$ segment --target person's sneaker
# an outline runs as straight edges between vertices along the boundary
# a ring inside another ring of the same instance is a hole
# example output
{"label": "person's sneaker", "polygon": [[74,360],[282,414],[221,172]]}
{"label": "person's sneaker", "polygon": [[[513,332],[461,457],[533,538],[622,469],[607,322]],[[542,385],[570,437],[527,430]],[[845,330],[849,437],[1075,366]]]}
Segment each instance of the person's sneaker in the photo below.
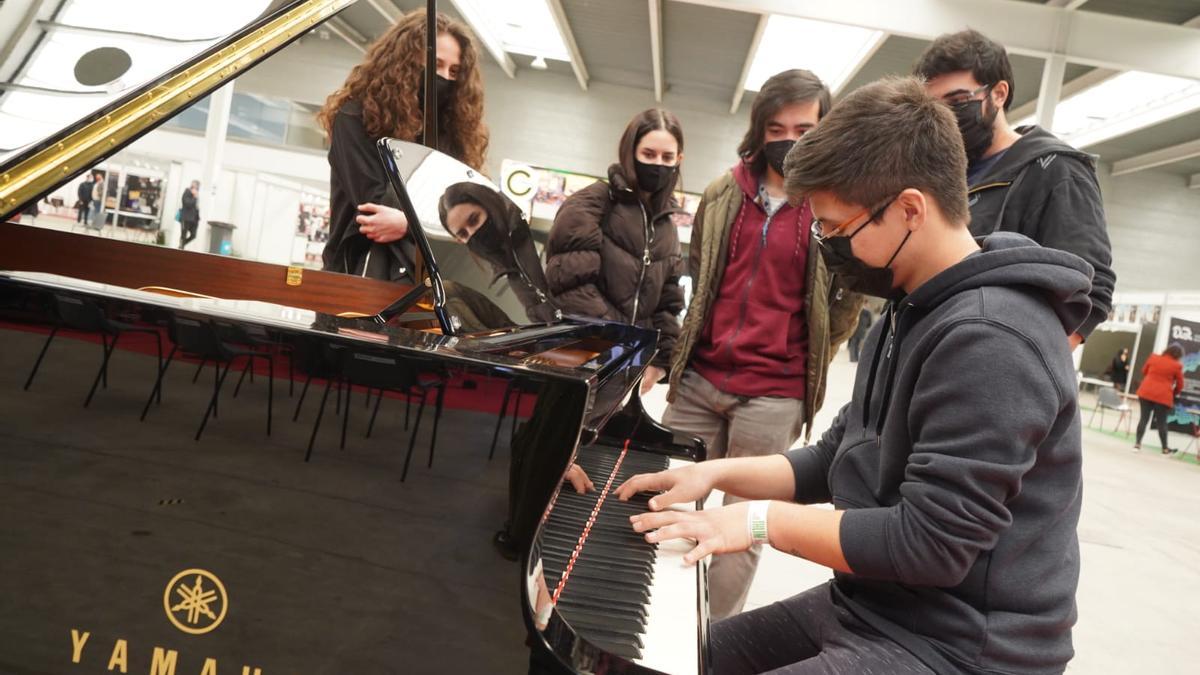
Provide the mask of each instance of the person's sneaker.
{"label": "person's sneaker", "polygon": [[1139,453],[1141,449],[1140,444],[1135,444],[1132,449],[1132,452]]}

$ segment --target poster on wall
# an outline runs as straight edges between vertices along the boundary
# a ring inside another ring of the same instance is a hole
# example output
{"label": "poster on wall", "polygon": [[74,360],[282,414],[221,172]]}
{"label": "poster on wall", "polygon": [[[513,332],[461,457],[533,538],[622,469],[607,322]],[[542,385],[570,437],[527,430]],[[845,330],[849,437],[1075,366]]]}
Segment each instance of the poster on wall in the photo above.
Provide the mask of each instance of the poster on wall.
{"label": "poster on wall", "polygon": [[[563,202],[575,192],[595,183],[599,177],[535,166],[507,159],[502,162],[501,175],[501,191],[517,204],[534,229],[548,230]],[[674,194],[682,211],[671,216],[678,229],[681,242],[690,242],[691,223],[701,198],[700,194],[678,191]]]}
{"label": "poster on wall", "polygon": [[1189,431],[1192,424],[1200,424],[1200,323],[1176,318],[1170,320],[1168,344],[1177,344],[1183,349],[1182,362],[1183,366],[1184,384],[1182,392],[1176,397],[1175,409],[1169,417],[1170,422],[1187,426]]}

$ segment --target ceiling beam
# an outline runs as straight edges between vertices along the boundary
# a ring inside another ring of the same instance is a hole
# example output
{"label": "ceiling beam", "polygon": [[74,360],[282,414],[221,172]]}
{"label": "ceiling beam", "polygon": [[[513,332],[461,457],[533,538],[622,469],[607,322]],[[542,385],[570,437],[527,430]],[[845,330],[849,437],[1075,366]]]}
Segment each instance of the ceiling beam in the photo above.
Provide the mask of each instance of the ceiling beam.
{"label": "ceiling beam", "polygon": [[325,27],[329,29],[332,33],[343,40],[358,52],[365,54],[367,50],[366,45],[367,41],[366,37],[353,28],[345,20],[338,16],[334,16],[325,22]]}
{"label": "ceiling beam", "polygon": [[4,67],[18,50],[19,43],[26,42],[32,46],[39,34],[30,29],[43,11],[44,0],[30,0],[26,2],[8,2],[6,8],[0,7],[0,36],[8,36],[7,40],[0,44],[0,78],[5,81],[15,78],[17,74],[15,70],[16,64],[11,67]]}
{"label": "ceiling beam", "polygon": [[760,14],[758,21],[731,102],[730,114],[735,114],[740,106],[745,90],[745,86],[757,51],[769,19],[768,14]]}
{"label": "ceiling beam", "polygon": [[1057,7],[1069,10],[1075,10],[1087,2],[1087,0],[1046,0],[1046,5],[1054,7]]}
{"label": "ceiling beam", "polygon": [[582,55],[578,47],[567,19],[560,0],[547,0],[547,4],[570,56],[572,69],[582,90],[587,91],[589,76]]}
{"label": "ceiling beam", "polygon": [[661,103],[663,98],[664,84],[662,47],[662,0],[648,0],[649,23],[651,43],[651,52],[653,72],[655,101]]}
{"label": "ceiling beam", "polygon": [[499,37],[491,33],[486,25],[470,3],[459,0],[451,0],[451,3],[471,28],[475,36],[483,45],[499,66],[510,79],[515,78],[516,70],[516,65],[505,50]]}
{"label": "ceiling beam", "polygon": [[1059,53],[1069,62],[1119,70],[1138,70],[1200,80],[1200,32],[1186,27],[1097,13],[1008,0],[857,0],[811,0],[801,3],[790,0],[680,0],[688,3],[759,14],[780,14],[870,28],[908,37],[930,39],[971,26],[984,26],[989,37],[1006,46],[1011,53],[1045,58]]}
{"label": "ceiling beam", "polygon": [[395,6],[391,0],[366,0],[369,5],[386,20],[389,25],[395,23],[403,13]]}
{"label": "ceiling beam", "polygon": [[1194,174],[1190,177],[1189,184],[1189,188],[1196,189],[1200,189],[1200,174]]}
{"label": "ceiling beam", "polygon": [[1111,175],[1115,177],[1194,158],[1200,157],[1200,140],[1192,141],[1160,149],[1114,162]]}

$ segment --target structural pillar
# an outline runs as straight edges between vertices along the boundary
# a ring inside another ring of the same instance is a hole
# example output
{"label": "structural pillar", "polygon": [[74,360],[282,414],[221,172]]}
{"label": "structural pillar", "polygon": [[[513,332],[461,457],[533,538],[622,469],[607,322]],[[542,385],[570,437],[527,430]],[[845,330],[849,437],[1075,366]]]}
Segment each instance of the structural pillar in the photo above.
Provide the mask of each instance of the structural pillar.
{"label": "structural pillar", "polygon": [[207,251],[209,247],[209,231],[208,220],[224,220],[218,209],[219,181],[221,173],[224,147],[226,139],[234,90],[234,81],[230,82],[210,94],[205,140],[206,144],[202,167],[201,184],[199,206],[201,214],[201,223],[198,229],[196,240],[188,247],[195,251]]}

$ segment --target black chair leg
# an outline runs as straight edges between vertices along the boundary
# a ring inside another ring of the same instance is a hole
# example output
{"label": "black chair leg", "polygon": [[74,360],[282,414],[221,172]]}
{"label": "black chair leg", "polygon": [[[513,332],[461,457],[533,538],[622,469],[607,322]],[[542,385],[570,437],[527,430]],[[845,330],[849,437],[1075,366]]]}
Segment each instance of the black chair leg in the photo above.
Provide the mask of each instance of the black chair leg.
{"label": "black chair leg", "polygon": [[305,462],[309,462],[311,457],[315,441],[321,422],[333,380],[327,379],[322,398],[310,437],[304,460]]}
{"label": "black chair leg", "polygon": [[227,362],[224,369],[220,369],[219,361],[215,364],[221,371],[214,389],[213,395],[205,414],[194,438],[198,442],[210,416],[215,417],[220,390],[232,364],[232,360]]}
{"label": "black chair leg", "polygon": [[296,406],[293,418],[293,422],[297,421],[313,375],[309,373],[303,386],[301,394]]}
{"label": "black chair leg", "polygon": [[440,418],[443,408],[445,386],[445,382],[440,382],[436,385],[437,391],[435,402],[435,411],[427,467],[432,469],[433,460],[437,439],[437,435]]}
{"label": "black chair leg", "polygon": [[242,371],[232,396],[232,398],[237,398],[240,389],[246,377],[247,372],[252,372],[253,358],[248,357],[247,362]]}
{"label": "black chair leg", "polygon": [[342,422],[341,436],[339,450],[345,450],[345,441],[349,415],[351,395],[353,384],[347,381],[345,391],[345,404],[342,413],[343,417]]}
{"label": "black chair leg", "polygon": [[146,403],[140,416],[140,420],[144,421],[152,402],[156,399],[156,395],[161,401],[161,395],[162,383],[167,369],[172,361],[177,349],[177,345],[173,345],[166,360],[159,370],[156,382]]}
{"label": "black chair leg", "polygon": [[507,386],[502,400],[502,404],[499,412],[488,457],[489,461],[494,457],[499,432],[506,414],[508,407],[509,400],[514,383],[510,381]]}
{"label": "black chair leg", "polygon": [[370,438],[372,433],[373,428],[383,397],[383,391],[381,388],[376,398],[376,402],[374,408],[366,433],[365,438]]}
{"label": "black chair leg", "polygon": [[270,437],[271,433],[273,410],[273,361],[269,354],[266,358],[268,367],[268,392],[267,415],[267,435]]}
{"label": "black chair leg", "polygon": [[109,360],[112,352],[115,346],[120,333],[114,335],[110,343],[102,334],[102,340],[105,346],[103,359],[99,371],[85,400],[84,405],[85,408],[89,406],[97,387],[102,380],[106,380],[106,374]]}
{"label": "black chair leg", "polygon": [[288,364],[289,394],[288,392],[289,398],[294,397],[294,364],[293,353],[290,351],[285,354]]}
{"label": "black chair leg", "polygon": [[[220,385],[220,374],[222,371],[220,361],[214,361],[214,396]],[[218,405],[214,403],[212,411],[212,417],[218,417]],[[227,372],[232,363],[232,360],[226,364],[225,371]]]}
{"label": "black chair leg", "polygon": [[50,344],[54,338],[60,326],[55,325],[52,329],[40,352],[30,373],[24,386],[24,390],[28,390],[31,385]]}
{"label": "black chair leg", "polygon": [[[164,369],[162,341],[161,336],[157,329],[153,333],[156,345],[157,361],[157,372],[162,373]],[[161,378],[158,379],[157,399],[157,403],[161,404],[162,393]]]}
{"label": "black chair leg", "polygon": [[426,397],[425,392],[422,392],[416,418],[413,429],[402,472],[401,482],[405,482],[409,467],[421,421],[422,415],[425,405]]}
{"label": "black chair leg", "polygon": [[207,356],[201,359],[193,377],[192,382],[194,385],[198,380],[198,378],[204,367],[208,362]]}
{"label": "black chair leg", "polygon": [[[101,382],[104,389],[107,389],[108,385],[107,369],[108,361],[108,355],[112,352],[110,352],[108,340],[105,334],[101,333],[103,347],[104,359],[102,362],[102,371],[101,369],[102,378]],[[114,343],[116,339],[116,335],[114,335]],[[84,407],[87,407],[86,402]]]}
{"label": "black chair leg", "polygon": [[523,391],[518,387],[517,387],[515,404],[512,410],[511,419],[510,439],[515,436],[516,429],[520,407],[523,395]]}
{"label": "black chair leg", "polygon": [[410,422],[411,397],[411,393],[405,393],[405,415],[404,430],[408,430]]}
{"label": "black chair leg", "polygon": [[370,408],[370,403],[372,396],[372,390],[369,386],[366,389],[366,394],[364,402],[364,409]]}

